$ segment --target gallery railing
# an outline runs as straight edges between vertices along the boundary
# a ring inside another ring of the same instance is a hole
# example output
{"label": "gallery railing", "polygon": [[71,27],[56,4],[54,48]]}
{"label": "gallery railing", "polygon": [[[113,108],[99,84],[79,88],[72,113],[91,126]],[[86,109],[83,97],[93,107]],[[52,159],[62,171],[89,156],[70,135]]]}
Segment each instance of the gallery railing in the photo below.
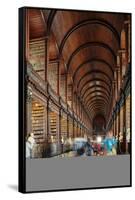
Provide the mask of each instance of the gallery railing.
{"label": "gallery railing", "polygon": [[47,91],[47,85],[45,81],[41,78],[39,74],[35,71],[30,63],[27,63],[27,76],[36,84],[34,85],[39,85],[43,91]]}
{"label": "gallery railing", "polygon": [[62,100],[64,99],[60,98],[60,103],[62,107],[63,107],[66,112],[67,110],[67,104]]}
{"label": "gallery railing", "polygon": [[52,89],[52,88],[48,83],[48,93],[52,98],[53,99],[58,103],[59,103],[59,97],[56,92]]}

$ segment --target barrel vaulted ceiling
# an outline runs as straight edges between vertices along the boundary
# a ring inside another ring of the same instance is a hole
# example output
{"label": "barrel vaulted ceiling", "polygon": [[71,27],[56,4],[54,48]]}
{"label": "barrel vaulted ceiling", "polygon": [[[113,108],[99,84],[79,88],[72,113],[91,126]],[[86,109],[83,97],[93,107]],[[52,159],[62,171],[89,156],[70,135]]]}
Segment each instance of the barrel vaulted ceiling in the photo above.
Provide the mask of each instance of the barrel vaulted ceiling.
{"label": "barrel vaulted ceiling", "polygon": [[47,10],[34,9],[30,9],[30,39],[39,38],[44,36],[50,34],[50,38],[49,59],[52,60],[61,58],[65,64],[65,68],[62,69],[62,73],[68,73],[71,78],[71,82],[68,84],[73,84],[75,90],[84,104],[92,119],[99,114],[106,118],[109,109],[111,98],[110,100],[111,94],[112,82],[114,78],[114,70],[116,66],[116,61],[118,49],[120,49],[120,37],[123,24],[126,19],[127,15],[115,13],[107,13],[75,11]]}

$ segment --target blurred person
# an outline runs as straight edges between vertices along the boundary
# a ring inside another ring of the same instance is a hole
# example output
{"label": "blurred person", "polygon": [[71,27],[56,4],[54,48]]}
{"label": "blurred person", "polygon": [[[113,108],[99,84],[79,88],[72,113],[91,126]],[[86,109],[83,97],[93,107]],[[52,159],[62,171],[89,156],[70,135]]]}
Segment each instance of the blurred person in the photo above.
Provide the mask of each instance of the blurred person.
{"label": "blurred person", "polygon": [[35,141],[34,137],[34,133],[30,133],[28,136],[27,140],[26,141],[26,158],[32,158],[33,157],[32,152],[34,146],[36,142]]}
{"label": "blurred person", "polygon": [[110,130],[107,134],[104,140],[103,141],[103,145],[106,155],[116,155],[116,148],[117,142],[114,136],[113,137],[113,132]]}

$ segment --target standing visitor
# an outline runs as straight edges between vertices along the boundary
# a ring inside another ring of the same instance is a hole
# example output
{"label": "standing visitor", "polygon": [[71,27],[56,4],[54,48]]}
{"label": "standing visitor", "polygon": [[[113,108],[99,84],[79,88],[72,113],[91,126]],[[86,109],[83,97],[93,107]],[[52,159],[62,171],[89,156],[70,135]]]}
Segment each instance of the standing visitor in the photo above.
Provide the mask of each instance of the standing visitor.
{"label": "standing visitor", "polygon": [[33,133],[30,133],[27,140],[26,141],[26,158],[32,158],[33,157],[32,152],[35,142],[34,135]]}
{"label": "standing visitor", "polygon": [[107,133],[106,137],[103,141],[103,147],[106,153],[106,155],[116,155],[116,148],[117,142],[114,136],[113,135],[112,131],[111,130]]}

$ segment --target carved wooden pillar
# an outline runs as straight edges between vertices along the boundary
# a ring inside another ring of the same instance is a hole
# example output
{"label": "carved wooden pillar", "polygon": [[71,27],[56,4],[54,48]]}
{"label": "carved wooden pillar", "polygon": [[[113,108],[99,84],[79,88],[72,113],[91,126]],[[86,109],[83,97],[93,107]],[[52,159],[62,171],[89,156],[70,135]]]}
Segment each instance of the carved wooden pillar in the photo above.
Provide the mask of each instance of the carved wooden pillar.
{"label": "carved wooden pillar", "polygon": [[117,134],[117,113],[115,111],[115,136],[114,134],[115,138]]}
{"label": "carved wooden pillar", "polygon": [[114,114],[113,112],[112,119],[112,130],[114,134]]}
{"label": "carved wooden pillar", "polygon": [[125,154],[127,151],[127,145],[126,142],[127,144],[126,137],[126,100],[125,93],[126,92],[122,91],[123,99],[123,150]]}
{"label": "carved wooden pillar", "polygon": [[116,119],[115,121],[116,116],[115,115],[116,115],[114,111],[114,129],[113,135],[115,136],[116,132]]}
{"label": "carved wooden pillar", "polygon": [[78,98],[76,93],[76,114],[78,118]]}
{"label": "carved wooden pillar", "polygon": [[127,67],[127,56],[126,49],[121,49],[123,50],[119,50],[121,61],[121,70],[120,68],[121,72],[120,71],[121,78],[121,84],[123,82]]}
{"label": "carved wooden pillar", "polygon": [[72,87],[72,95],[71,100],[72,98],[71,103],[71,107],[73,113],[73,108],[74,96],[73,89],[73,85]]}
{"label": "carved wooden pillar", "polygon": [[47,137],[47,141],[48,141],[50,128],[49,127],[49,97],[47,100],[47,105],[46,110],[47,108],[46,113],[46,125],[47,135],[46,133]]}
{"label": "carved wooden pillar", "polygon": [[78,137],[80,137],[80,124],[78,122]]}
{"label": "carved wooden pillar", "polygon": [[118,93],[120,93],[121,81],[121,68],[120,64],[121,66],[120,59],[120,54],[118,54],[117,57],[117,71],[118,77],[117,75],[118,81]]}
{"label": "carved wooden pillar", "polygon": [[79,136],[81,137],[81,126],[80,124],[80,129],[79,133],[80,135]]}
{"label": "carved wooden pillar", "polygon": [[67,91],[68,93],[67,89],[68,85],[67,78],[67,74],[65,74],[65,101],[67,104]]}
{"label": "carved wooden pillar", "polygon": [[75,92],[75,114],[77,117],[77,94]]}
{"label": "carved wooden pillar", "polygon": [[114,109],[115,105],[115,82],[114,80],[112,84],[114,85],[112,85],[113,89],[113,97],[112,95],[113,99],[113,106],[112,106]]}
{"label": "carved wooden pillar", "polygon": [[69,138],[69,115],[67,115],[67,138]]}
{"label": "carved wooden pillar", "polygon": [[81,137],[81,124],[79,122],[79,137]]}
{"label": "carved wooden pillar", "polygon": [[57,127],[58,133],[58,143],[61,144],[61,109],[59,109],[58,118],[58,129]]}
{"label": "carved wooden pillar", "polygon": [[49,57],[49,37],[45,37],[45,80],[47,83],[48,79],[48,71]]}
{"label": "carved wooden pillar", "polygon": [[80,106],[81,112],[81,123],[82,121],[82,102],[81,104],[81,108]]}
{"label": "carved wooden pillar", "polygon": [[74,118],[73,120],[73,138],[75,138],[75,134],[74,123]]}
{"label": "carved wooden pillar", "polygon": [[127,67],[127,56],[126,41],[126,34],[125,27],[124,27],[121,32],[121,49],[119,51],[121,59],[121,78],[122,82],[123,82],[125,75]]}
{"label": "carved wooden pillar", "polygon": [[57,94],[59,97],[60,93],[60,61],[58,61],[57,66]]}
{"label": "carved wooden pillar", "polygon": [[115,88],[115,101],[117,101],[118,95],[117,97],[118,93],[118,87],[117,78],[118,74],[117,73],[117,69],[115,69],[114,74]]}
{"label": "carved wooden pillar", "polygon": [[76,127],[76,135],[78,138],[78,122],[76,122],[77,126]]}
{"label": "carved wooden pillar", "polygon": [[127,60],[129,64],[130,62],[130,58],[131,60],[130,55],[131,57],[131,51],[130,53],[131,49],[131,26],[130,19],[124,22],[124,23],[127,29],[127,36],[126,34],[127,37],[126,38],[127,42],[126,40],[127,44]]}
{"label": "carved wooden pillar", "polygon": [[118,155],[120,152],[120,105],[118,103],[118,138],[117,151]]}
{"label": "carved wooden pillar", "polygon": [[131,57],[131,25],[129,20],[128,27],[128,63],[132,62],[130,61]]}
{"label": "carved wooden pillar", "polygon": [[116,67],[117,71],[117,94],[121,93],[120,92],[121,83],[120,70],[120,57],[118,53],[117,58],[117,69]]}
{"label": "carved wooden pillar", "polygon": [[119,88],[118,75],[119,71],[118,73],[118,67],[116,67],[116,98],[118,101],[119,93]]}

